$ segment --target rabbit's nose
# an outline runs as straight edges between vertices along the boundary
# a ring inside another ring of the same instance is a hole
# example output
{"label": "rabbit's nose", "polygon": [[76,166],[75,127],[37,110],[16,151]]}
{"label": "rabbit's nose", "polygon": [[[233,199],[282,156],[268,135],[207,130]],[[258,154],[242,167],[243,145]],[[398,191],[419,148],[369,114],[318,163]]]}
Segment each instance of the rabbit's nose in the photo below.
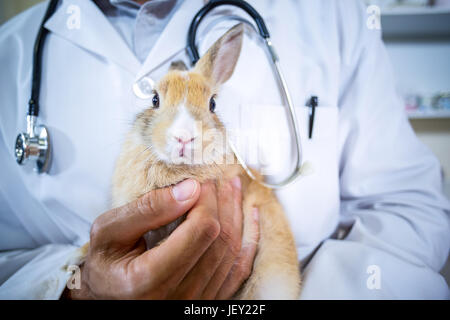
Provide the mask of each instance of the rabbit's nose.
{"label": "rabbit's nose", "polygon": [[189,144],[190,143],[194,141],[196,137],[187,138],[183,137],[179,137],[175,136],[175,140],[176,140],[183,145]]}

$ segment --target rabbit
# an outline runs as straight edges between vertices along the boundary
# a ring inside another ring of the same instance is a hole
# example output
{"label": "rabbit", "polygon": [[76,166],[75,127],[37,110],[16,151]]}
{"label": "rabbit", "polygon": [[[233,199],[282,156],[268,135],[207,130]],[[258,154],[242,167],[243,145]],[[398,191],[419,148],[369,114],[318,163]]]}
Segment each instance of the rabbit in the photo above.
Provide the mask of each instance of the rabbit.
{"label": "rabbit", "polygon": [[[240,175],[243,197],[242,206],[244,218],[243,239],[251,239],[251,231],[252,208],[257,207],[260,215],[260,238],[252,272],[233,299],[298,299],[300,292],[300,270],[294,238],[282,207],[271,190],[248,176],[244,170],[237,162],[233,154],[223,148],[223,140],[214,137],[208,145],[202,141],[200,147],[204,150],[209,145],[214,144],[218,148],[211,157],[227,157],[233,159],[219,164],[204,158],[202,163],[193,163],[192,154],[195,136],[200,132],[211,130],[224,136],[227,131],[215,113],[215,97],[219,87],[231,77],[239,57],[243,40],[244,28],[242,22],[233,27],[214,43],[192,70],[188,71],[182,63],[174,63],[167,74],[155,85],[154,95],[151,106],[138,114],[132,127],[126,138],[117,161],[112,181],[112,203],[114,208],[132,201],[154,189],[170,186],[188,178],[193,178],[201,182],[212,179],[219,182]],[[184,217],[156,231],[149,232],[145,237],[149,248],[158,244],[158,241],[167,236],[183,221]],[[191,128],[184,137],[180,138],[181,130],[176,136],[176,130],[187,125]],[[258,180],[262,181],[262,176],[253,171]]]}

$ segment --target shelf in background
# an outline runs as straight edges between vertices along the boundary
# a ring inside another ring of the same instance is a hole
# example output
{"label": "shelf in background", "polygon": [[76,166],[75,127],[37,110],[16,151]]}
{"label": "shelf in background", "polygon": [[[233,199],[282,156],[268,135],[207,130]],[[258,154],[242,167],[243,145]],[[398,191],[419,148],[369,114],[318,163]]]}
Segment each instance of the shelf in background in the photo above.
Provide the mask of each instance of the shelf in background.
{"label": "shelf in background", "polygon": [[398,7],[392,9],[381,11],[381,20],[383,35],[384,39],[397,38],[418,38],[431,37],[435,38],[446,37],[450,37],[450,7],[416,7],[406,8]]}
{"label": "shelf in background", "polygon": [[445,14],[450,14],[450,7],[436,6],[427,6],[425,7],[396,7],[388,9],[385,9],[381,11],[382,16],[388,16],[409,15],[422,15]]}
{"label": "shelf in background", "polygon": [[[447,177],[444,181],[443,188],[445,194],[450,201],[450,178]],[[449,270],[450,272],[450,269]]]}
{"label": "shelf in background", "polygon": [[450,110],[440,110],[438,111],[408,111],[406,112],[408,116],[409,119],[450,119]]}

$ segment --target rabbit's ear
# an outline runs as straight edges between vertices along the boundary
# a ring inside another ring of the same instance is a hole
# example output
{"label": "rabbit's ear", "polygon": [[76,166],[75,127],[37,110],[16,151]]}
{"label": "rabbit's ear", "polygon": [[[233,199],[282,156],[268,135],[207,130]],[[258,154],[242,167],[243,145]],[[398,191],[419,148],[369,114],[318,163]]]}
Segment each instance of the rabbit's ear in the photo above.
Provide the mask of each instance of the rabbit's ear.
{"label": "rabbit's ear", "polygon": [[206,54],[197,62],[194,71],[201,73],[217,87],[227,81],[232,75],[239,57],[242,45],[244,27],[242,23],[239,23],[228,31],[210,47]]}

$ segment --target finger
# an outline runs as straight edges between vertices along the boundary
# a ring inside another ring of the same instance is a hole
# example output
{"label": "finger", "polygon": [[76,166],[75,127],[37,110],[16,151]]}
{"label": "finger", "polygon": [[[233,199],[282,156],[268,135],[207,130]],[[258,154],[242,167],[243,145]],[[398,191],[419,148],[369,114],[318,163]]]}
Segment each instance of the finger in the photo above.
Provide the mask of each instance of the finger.
{"label": "finger", "polygon": [[133,260],[134,267],[134,271],[139,274],[142,281],[146,281],[149,286],[158,285],[166,285],[175,289],[217,237],[220,231],[220,225],[216,215],[217,209],[216,191],[213,183],[208,183],[201,186],[201,193],[198,201],[188,214],[186,220],[179,226],[174,231],[162,244],[145,252]]}
{"label": "finger", "polygon": [[92,247],[106,245],[110,246],[111,243],[118,243],[121,245],[133,244],[141,237],[150,230],[156,229],[173,221],[188,211],[194,205],[200,194],[200,186],[198,182],[192,179],[188,179],[172,187],[154,190],[147,193],[135,201],[121,207],[113,209],[102,215],[95,220],[91,229],[91,243]]}
{"label": "finger", "polygon": [[[219,236],[200,259],[194,267],[183,280],[180,284],[178,298],[188,299],[199,298],[208,298],[202,294],[206,286],[210,283],[228,251],[234,252],[234,257],[231,261],[239,254],[241,241],[242,213],[240,206],[240,202],[237,204],[238,193],[240,196],[240,181],[238,177],[235,179],[222,183],[218,188],[217,196],[218,214],[220,225],[220,232]],[[213,295],[209,297],[214,298],[217,291],[225,278],[216,282],[217,288]],[[236,226],[234,216],[241,216],[240,221],[240,225]]]}
{"label": "finger", "polygon": [[242,222],[243,218],[242,209],[242,201],[241,182],[238,176],[230,181],[233,186],[232,199],[219,198],[219,211],[221,226],[221,232],[219,238],[215,241],[222,244],[225,249],[225,253],[222,260],[209,281],[202,294],[202,298],[207,299],[211,299],[215,298],[219,290],[223,284],[241,250],[242,238]]}
{"label": "finger", "polygon": [[[251,230],[249,233],[250,237],[247,239],[244,238],[244,242],[239,256],[219,291],[216,297],[218,299],[229,299],[234,295],[251,273],[253,268],[253,263],[256,255],[259,238],[259,213],[257,208],[252,209],[252,218],[248,226]],[[244,225],[244,234],[246,231]]]}

